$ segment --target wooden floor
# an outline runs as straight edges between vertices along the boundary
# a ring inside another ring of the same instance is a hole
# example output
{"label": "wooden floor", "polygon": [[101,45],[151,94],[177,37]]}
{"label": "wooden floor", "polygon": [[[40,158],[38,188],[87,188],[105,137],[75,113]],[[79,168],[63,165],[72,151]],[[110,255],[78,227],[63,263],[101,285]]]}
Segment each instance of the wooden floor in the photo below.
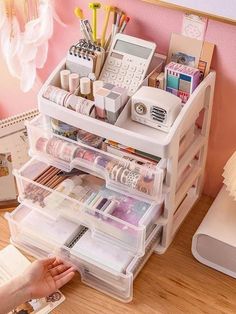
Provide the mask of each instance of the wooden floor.
{"label": "wooden floor", "polygon": [[[79,275],[76,275],[72,282],[60,290],[66,295],[66,301],[58,308],[53,312],[60,314],[70,314],[74,313],[85,314],[111,314],[134,314],[138,313],[149,314],[176,314],[180,313],[191,314],[201,314],[236,313],[236,280],[232,278],[207,267],[196,261],[191,254],[191,238],[204,216],[212,201],[209,197],[202,197],[185,221],[178,233],[173,243],[164,255],[159,255],[153,254],[137,278],[134,285],[134,298],[132,302],[127,305],[112,299],[97,291],[82,284]],[[6,246],[9,240],[9,233],[7,224],[2,215],[0,217],[0,248]]]}

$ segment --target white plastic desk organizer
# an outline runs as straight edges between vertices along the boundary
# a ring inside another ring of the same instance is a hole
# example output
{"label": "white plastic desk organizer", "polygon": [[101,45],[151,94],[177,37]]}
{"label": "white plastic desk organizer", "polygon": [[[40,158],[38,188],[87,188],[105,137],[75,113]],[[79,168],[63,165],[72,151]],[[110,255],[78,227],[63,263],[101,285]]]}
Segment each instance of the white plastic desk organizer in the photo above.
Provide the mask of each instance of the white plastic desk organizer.
{"label": "white plastic desk organizer", "polygon": [[[167,223],[164,229],[162,240],[162,245],[156,250],[161,254],[171,243],[177,230],[192,207],[201,194],[203,185],[209,133],[213,100],[215,81],[215,72],[211,71],[195,90],[186,103],[168,133],[157,130],[131,120],[131,101],[128,102],[121,113],[115,125],[110,124],[87,116],[80,115],[73,111],[55,104],[43,98],[42,95],[46,87],[50,84],[57,86],[59,83],[59,71],[64,66],[62,62],[53,72],[42,88],[38,96],[39,111],[51,117],[65,122],[76,127],[122,144],[154,155],[166,160],[166,164],[165,189],[163,190],[164,204],[164,216]],[[195,125],[201,111],[204,111],[204,115],[202,127],[194,136],[190,145],[187,143],[191,136],[187,136]],[[198,158],[195,165],[177,189],[177,182],[181,175],[197,154]],[[147,85],[147,79],[145,79],[142,85]]]}
{"label": "white plastic desk organizer", "polygon": [[6,217],[9,223],[11,234],[11,242],[16,246],[34,256],[37,258],[44,257],[53,252],[64,259],[66,259],[75,266],[80,273],[82,282],[124,302],[128,302],[132,300],[133,292],[133,281],[159,242],[161,237],[161,232],[162,228],[159,226],[154,227],[145,243],[145,254],[142,258],[135,255],[130,255],[129,261],[130,260],[123,271],[118,271],[92,259],[88,256],[83,254],[68,247],[66,243],[58,242],[57,239],[41,233],[39,229],[36,231],[22,223],[24,220],[33,210],[24,205],[21,205],[11,213],[7,213]]}
{"label": "white plastic desk organizer", "polygon": [[[195,90],[184,106],[168,133],[138,123],[131,120],[130,115],[131,106],[129,101],[121,113],[115,125],[80,114],[74,111],[58,105],[42,97],[44,91],[49,84],[59,87],[59,71],[65,67],[64,59],[53,72],[43,86],[38,96],[39,111],[46,116],[56,119],[102,137],[115,141],[127,146],[158,156],[161,160],[157,168],[164,170],[165,174],[164,183],[159,191],[162,195],[157,197],[160,201],[164,199],[163,212],[160,218],[155,222],[161,224],[161,236],[152,238],[154,222],[151,217],[155,217],[151,209],[142,222],[143,229],[140,233],[140,228],[128,226],[134,236],[132,237],[123,229],[122,234],[108,228],[108,233],[103,232],[109,225],[102,220],[97,220],[91,213],[91,209],[87,208],[82,204],[81,217],[93,231],[102,228],[101,232],[96,232],[96,236],[99,236],[99,240],[112,244],[115,238],[117,247],[125,249],[131,253],[130,245],[132,245],[134,258],[124,274],[109,272],[100,265],[89,261],[84,262],[84,257],[73,256],[73,262],[78,265],[83,280],[91,286],[123,301],[128,301],[132,300],[133,279],[136,275],[135,271],[140,269],[153,250],[162,254],[168,247],[172,241],[176,232],[193,205],[201,194],[203,183],[213,100],[215,80],[215,73],[211,72]],[[53,158],[46,154],[40,154],[36,149],[35,142],[40,135],[48,137],[52,135],[44,121],[42,126],[40,118],[28,126],[31,150],[31,154],[42,161],[65,170],[70,170],[70,163],[64,161],[59,158]],[[13,242],[37,257],[47,255],[50,250],[46,244],[47,240],[42,233],[41,238],[34,241],[27,236],[20,240],[20,236],[16,236],[22,228],[14,229],[19,224],[10,216],[9,221]],[[105,177],[103,173],[99,172],[97,168],[79,159],[77,166],[97,176]],[[18,172],[18,181],[21,193],[21,201],[26,184],[32,183],[32,179]],[[132,188],[126,193],[137,199],[143,198],[151,203],[153,195],[148,199],[147,195],[135,193]],[[36,207],[38,204],[30,204],[31,210],[38,211],[43,215],[50,214],[50,209]],[[58,254],[68,255],[72,261],[72,254],[59,244]],[[126,188],[112,184],[108,176],[109,187],[124,193]],[[204,112],[201,129],[195,127],[196,121],[203,110]],[[149,253],[141,257],[144,247],[148,248],[147,243],[151,243]],[[115,156],[99,151],[107,157],[117,160]],[[147,77],[142,84],[147,86]],[[68,201],[68,197],[61,196],[64,200]],[[61,216],[61,212],[58,218],[54,218],[55,223]],[[45,187],[39,187],[49,192]],[[88,149],[95,151],[92,147]],[[48,118],[44,118],[46,122]]]}
{"label": "white plastic desk organizer", "polygon": [[[137,223],[128,222],[113,215],[114,208],[109,212],[95,209],[85,203],[56,190],[49,188],[33,180],[39,176],[42,172],[48,168],[48,163],[40,161],[34,158],[29,161],[20,169],[14,171],[19,189],[19,200],[23,203],[56,221],[62,216],[74,222],[82,224],[90,229],[94,237],[102,238],[106,237],[106,240],[139,255],[143,255],[145,250],[145,242],[153,226],[159,219],[161,224],[162,202],[158,204],[154,203],[147,203],[143,201],[136,200],[116,192],[111,192],[113,200],[119,203],[119,199],[123,199],[126,197],[126,202],[132,202],[141,213],[137,212],[137,216],[140,217]],[[31,199],[26,195],[29,189],[37,191],[37,196],[42,196],[40,201]],[[103,193],[102,186],[103,182],[101,182],[101,194]],[[91,181],[97,178],[91,176]]]}
{"label": "white plastic desk organizer", "polygon": [[[26,124],[30,143],[30,155],[51,164],[51,165],[68,172],[75,168],[80,169],[105,179],[107,187],[115,191],[116,191],[139,198],[139,199],[160,202],[162,198],[162,189],[164,173],[163,169],[165,165],[164,161],[160,161],[156,166],[150,163],[145,165],[134,164],[126,159],[116,156],[106,152],[69,139],[56,134],[51,131],[49,118],[45,116],[40,115],[33,120]],[[112,177],[112,173],[107,171],[106,165],[110,162],[116,164],[130,170],[135,174],[140,174],[144,179],[150,181],[148,185],[147,189],[138,186],[134,187],[117,181]],[[67,156],[69,155],[61,156],[53,155],[49,153],[40,151],[37,144],[39,140],[44,139],[48,140],[53,139],[58,139],[66,143],[71,143],[71,144],[75,151],[74,156]],[[91,161],[85,159],[87,158],[78,157],[79,151],[85,151],[97,157]]]}

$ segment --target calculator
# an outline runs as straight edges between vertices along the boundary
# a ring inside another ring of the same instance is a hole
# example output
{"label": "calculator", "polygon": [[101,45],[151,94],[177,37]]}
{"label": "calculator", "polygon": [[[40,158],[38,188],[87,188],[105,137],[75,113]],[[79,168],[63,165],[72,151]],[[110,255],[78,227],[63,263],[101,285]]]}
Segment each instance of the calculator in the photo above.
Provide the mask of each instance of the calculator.
{"label": "calculator", "polygon": [[156,48],[156,44],[142,39],[119,33],[115,37],[112,43],[111,47],[100,75],[99,79],[106,83],[110,83],[120,87],[126,88],[128,91],[128,95],[131,96],[134,94],[145,77]]}

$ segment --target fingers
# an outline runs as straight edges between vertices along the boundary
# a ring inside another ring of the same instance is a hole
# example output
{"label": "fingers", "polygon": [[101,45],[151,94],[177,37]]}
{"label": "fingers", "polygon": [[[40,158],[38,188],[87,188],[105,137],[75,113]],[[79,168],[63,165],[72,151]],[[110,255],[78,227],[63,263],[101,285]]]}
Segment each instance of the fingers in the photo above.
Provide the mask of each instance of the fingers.
{"label": "fingers", "polygon": [[50,265],[49,270],[50,268],[54,268],[54,267],[62,264],[66,265],[70,265],[70,266],[72,265],[58,257],[56,257],[56,258],[52,265]]}
{"label": "fingers", "polygon": [[66,263],[62,262],[64,261],[59,258],[57,256],[55,260],[48,268],[49,269],[51,269],[59,265],[64,264]]}
{"label": "fingers", "polygon": [[54,267],[49,270],[50,273],[53,277],[62,273],[71,267],[70,265],[63,264],[59,264],[61,265],[58,265]]}
{"label": "fingers", "polygon": [[48,266],[54,263],[56,259],[56,257],[49,257],[47,258],[46,258],[39,260],[43,265],[44,266]]}
{"label": "fingers", "polygon": [[55,281],[56,288],[59,289],[64,285],[70,281],[74,276],[75,275],[75,271],[73,270],[67,269],[69,270],[65,272],[60,275],[59,275],[54,278],[58,277]]}
{"label": "fingers", "polygon": [[66,275],[70,273],[71,272],[75,272],[75,268],[72,266],[71,266],[63,272],[55,276],[54,275],[54,280],[56,281],[61,279],[62,278]]}

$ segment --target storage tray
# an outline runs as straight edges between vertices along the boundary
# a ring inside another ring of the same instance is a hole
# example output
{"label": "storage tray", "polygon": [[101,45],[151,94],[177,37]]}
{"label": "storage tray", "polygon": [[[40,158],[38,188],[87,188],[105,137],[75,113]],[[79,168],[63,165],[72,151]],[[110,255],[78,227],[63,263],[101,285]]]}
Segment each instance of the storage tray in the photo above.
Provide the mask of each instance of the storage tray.
{"label": "storage tray", "polygon": [[[150,138],[148,134],[136,132],[135,129],[131,131],[119,126],[108,123],[105,122],[86,115],[83,115],[75,111],[59,105],[54,102],[47,99],[43,96],[45,91],[48,87],[50,85],[60,88],[60,71],[65,69],[65,60],[62,60],[54,70],[45,82],[38,94],[38,108],[41,113],[62,121],[73,126],[95,134],[104,138],[109,134],[109,139],[125,145],[133,147],[142,151],[145,151],[153,155],[159,155],[155,145],[159,140],[159,134],[161,134],[161,140],[166,138],[167,133],[150,128],[152,134]],[[153,60],[153,65],[151,65],[148,71],[148,75],[142,83],[141,85],[148,85],[148,77],[152,74],[155,69],[158,72],[162,72],[164,63],[166,57],[155,53]],[[167,141],[163,141],[162,146]],[[122,115],[121,111],[120,117]]]}
{"label": "storage tray", "polygon": [[104,239],[104,241],[91,237],[90,231],[80,225],[62,218],[55,223],[55,221],[22,204],[11,213],[6,214],[11,233],[11,239],[12,243],[37,258],[46,256],[52,253],[67,260],[75,266],[80,273],[83,282],[88,285],[122,301],[127,302],[132,301],[133,291],[133,281],[159,242],[160,242],[162,229],[160,226],[154,226],[148,238],[145,243],[145,255],[141,257],[136,256],[118,246],[112,245]]}
{"label": "storage tray", "polygon": [[[19,200],[24,203],[54,220],[57,221],[63,217],[77,223],[82,224],[89,228],[94,236],[101,238],[105,236],[107,241],[114,243],[138,255],[143,255],[145,248],[145,241],[152,229],[153,225],[162,220],[161,216],[163,209],[162,203],[144,202],[111,190],[105,187],[105,180],[86,173],[79,171],[69,177],[65,177],[63,172],[56,168],[50,166],[46,163],[35,159],[30,159],[20,170],[14,170],[19,191]],[[107,202],[108,206],[105,209],[98,205],[102,202]]]}
{"label": "storage tray", "polygon": [[[150,127],[131,120],[131,105],[130,101],[126,104],[117,121],[114,125],[78,113],[74,111],[58,105],[44,98],[43,94],[48,85],[59,86],[59,74],[61,69],[64,69],[65,65],[65,60],[63,60],[55,69],[44,84],[38,95],[38,99],[39,111],[44,114],[59,120],[63,120],[66,123],[90,132],[105,138],[106,138],[109,133],[109,139],[127,146],[161,157],[166,158],[177,150],[173,140],[178,132],[180,135],[191,126],[193,120],[197,119],[200,109],[198,109],[204,105],[208,87],[212,87],[212,83],[215,79],[215,72],[210,72],[193,92],[181,111],[168,133]],[[162,71],[164,57],[162,56],[160,64],[155,68],[160,71]],[[147,78],[143,81],[142,85],[148,85],[148,80]]]}
{"label": "storage tray", "polygon": [[107,187],[113,190],[144,199],[154,200],[158,203],[162,197],[163,177],[165,162],[162,160],[156,165],[149,162],[145,163],[137,161],[131,161],[126,158],[119,157],[76,141],[61,136],[56,134],[51,131],[50,118],[45,116],[38,116],[33,121],[27,122],[27,128],[30,144],[30,154],[35,157],[65,171],[70,171],[74,168],[81,169],[101,177],[105,179]]}

